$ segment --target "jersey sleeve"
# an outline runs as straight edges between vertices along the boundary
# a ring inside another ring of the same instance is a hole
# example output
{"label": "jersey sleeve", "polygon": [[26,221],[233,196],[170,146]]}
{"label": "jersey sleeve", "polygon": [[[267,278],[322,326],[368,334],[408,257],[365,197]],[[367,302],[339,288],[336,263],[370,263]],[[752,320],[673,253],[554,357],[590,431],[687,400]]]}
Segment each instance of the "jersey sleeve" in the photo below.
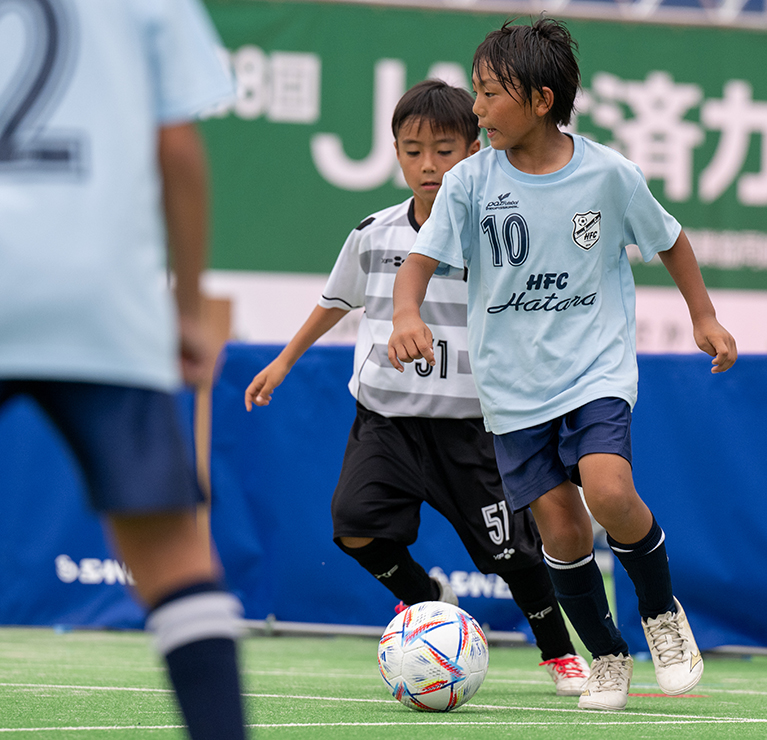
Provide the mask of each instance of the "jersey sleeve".
{"label": "jersey sleeve", "polygon": [[624,235],[625,243],[637,245],[645,261],[649,262],[657,253],[671,248],[676,241],[681,231],[681,226],[677,220],[667,212],[655,198],[650,191],[643,175],[638,171],[638,181],[626,212],[624,223]]}
{"label": "jersey sleeve", "polygon": [[361,244],[363,240],[364,228],[363,223],[348,236],[336,261],[319,302],[323,308],[340,308],[349,310],[363,306],[365,302],[367,275],[361,262]]}
{"label": "jersey sleeve", "polygon": [[444,176],[442,185],[434,202],[430,216],[421,228],[410,252],[424,255],[440,262],[435,274],[445,276],[463,272],[465,261],[471,240],[471,216],[470,199],[461,181],[449,172]]}
{"label": "jersey sleeve", "polygon": [[159,125],[171,125],[196,119],[202,112],[234,99],[234,81],[225,59],[225,51],[210,18],[199,0],[165,0],[158,9],[147,32],[155,84],[155,113]]}

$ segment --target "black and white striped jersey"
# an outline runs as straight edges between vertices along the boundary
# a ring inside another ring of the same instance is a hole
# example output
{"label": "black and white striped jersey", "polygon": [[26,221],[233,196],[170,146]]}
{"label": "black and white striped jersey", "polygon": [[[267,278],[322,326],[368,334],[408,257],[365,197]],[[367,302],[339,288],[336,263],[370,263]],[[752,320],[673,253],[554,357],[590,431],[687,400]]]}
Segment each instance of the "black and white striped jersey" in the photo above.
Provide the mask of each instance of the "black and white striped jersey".
{"label": "black and white striped jersey", "polygon": [[405,373],[400,373],[391,366],[387,354],[388,341],[392,330],[392,290],[397,271],[414,243],[419,227],[414,217],[414,204],[412,199],[380,211],[365,219],[348,237],[338,257],[319,303],[324,308],[364,309],[355,345],[354,372],[349,384],[350,392],[363,406],[384,416],[413,416],[437,418],[478,418],[482,416],[469,364],[467,344],[467,288],[465,276],[433,277],[420,313],[433,333],[436,364],[433,368],[423,360],[405,365]]}

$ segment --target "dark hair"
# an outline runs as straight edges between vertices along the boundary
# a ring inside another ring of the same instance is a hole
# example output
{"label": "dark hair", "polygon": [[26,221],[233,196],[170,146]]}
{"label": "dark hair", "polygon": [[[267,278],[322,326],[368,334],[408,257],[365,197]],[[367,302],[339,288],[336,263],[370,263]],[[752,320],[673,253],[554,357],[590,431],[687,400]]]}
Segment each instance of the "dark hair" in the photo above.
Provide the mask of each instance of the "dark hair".
{"label": "dark hair", "polygon": [[464,89],[452,86],[440,80],[425,80],[413,86],[404,94],[395,107],[392,119],[392,131],[396,140],[403,123],[409,119],[419,119],[430,124],[432,130],[457,133],[465,139],[468,146],[479,137],[478,119],[473,110],[474,101],[470,93]]}
{"label": "dark hair", "polygon": [[554,100],[549,115],[555,124],[568,125],[573,111],[575,97],[580,84],[580,73],[576,56],[578,45],[562,22],[548,18],[540,18],[531,25],[514,25],[509,20],[499,29],[488,34],[475,52],[471,72],[476,75],[480,66],[484,63],[507,92],[521,94],[524,101],[529,102],[532,98],[532,93],[535,89],[542,94],[542,87],[548,87],[554,92]]}

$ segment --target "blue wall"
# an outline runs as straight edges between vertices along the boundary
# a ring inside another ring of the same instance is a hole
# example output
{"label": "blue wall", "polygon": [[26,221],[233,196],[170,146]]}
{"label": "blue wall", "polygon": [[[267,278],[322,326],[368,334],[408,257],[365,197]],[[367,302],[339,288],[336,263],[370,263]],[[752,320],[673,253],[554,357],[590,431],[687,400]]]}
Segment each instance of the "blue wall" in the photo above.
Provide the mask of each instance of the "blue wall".
{"label": "blue wall", "polygon": [[[213,533],[232,588],[242,597],[248,618],[348,624],[385,625],[393,614],[394,598],[333,544],[329,504],[341,464],[346,438],[354,416],[354,403],[346,387],[352,364],[351,347],[316,347],[307,352],[277,392],[270,406],[245,413],[243,391],[254,374],[278,354],[279,347],[230,344],[213,396]],[[702,649],[731,644],[767,647],[767,568],[767,496],[760,463],[767,440],[767,356],[745,356],[725,375],[711,376],[708,357],[702,356],[646,356],[640,358],[640,392],[632,429],[637,487],[665,529],[676,594],[685,606]],[[15,401],[0,411],[0,623],[141,626],[141,611],[130,602],[97,523],[81,503],[81,482],[55,432],[29,402]],[[527,630],[525,621],[501,584],[478,573],[445,520],[424,506],[421,533],[412,553],[427,568],[442,568],[460,592],[462,606],[495,630]],[[646,650],[631,585],[619,565],[615,568],[619,621],[633,650]]]}

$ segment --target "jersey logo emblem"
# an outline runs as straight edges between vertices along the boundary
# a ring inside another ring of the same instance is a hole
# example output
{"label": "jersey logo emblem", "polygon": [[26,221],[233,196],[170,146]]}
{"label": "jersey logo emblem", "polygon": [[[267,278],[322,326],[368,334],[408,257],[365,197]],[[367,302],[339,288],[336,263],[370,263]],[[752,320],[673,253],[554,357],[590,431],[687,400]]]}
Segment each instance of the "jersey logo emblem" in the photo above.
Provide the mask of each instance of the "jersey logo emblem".
{"label": "jersey logo emblem", "polygon": [[573,240],[577,246],[587,251],[593,247],[600,238],[601,212],[589,211],[585,213],[578,213],[571,219],[574,225],[572,235]]}
{"label": "jersey logo emblem", "polygon": [[506,200],[511,194],[510,190],[508,193],[498,195],[496,200],[491,200],[485,205],[485,209],[489,211],[491,210],[506,209],[518,208],[519,204],[519,200]]}

